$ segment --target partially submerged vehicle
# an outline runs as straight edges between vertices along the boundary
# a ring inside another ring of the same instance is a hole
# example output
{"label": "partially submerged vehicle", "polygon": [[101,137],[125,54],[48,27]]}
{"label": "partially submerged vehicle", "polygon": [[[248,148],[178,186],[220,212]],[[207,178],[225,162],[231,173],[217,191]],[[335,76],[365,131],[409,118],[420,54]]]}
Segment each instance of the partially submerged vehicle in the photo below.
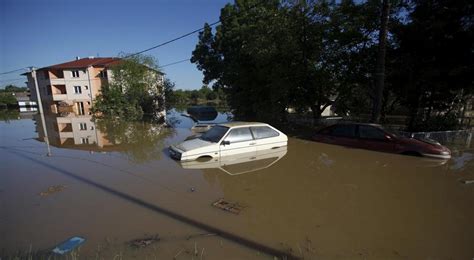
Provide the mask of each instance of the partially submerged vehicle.
{"label": "partially submerged vehicle", "polygon": [[218,114],[217,110],[214,107],[210,106],[193,106],[188,108],[187,107],[187,112],[196,122],[203,121],[210,121],[215,120]]}
{"label": "partially submerged vehicle", "polygon": [[210,160],[198,160],[179,162],[184,169],[219,169],[230,175],[236,175],[253,172],[265,169],[273,165],[287,154],[287,146],[283,146],[277,149],[270,149],[258,151],[255,153],[244,153],[232,156],[220,157],[213,158]]}
{"label": "partially submerged vehicle", "polygon": [[451,156],[451,151],[447,148],[434,140],[428,139],[420,139],[408,138],[400,136],[383,129],[380,125],[374,124],[352,123],[342,123],[326,127],[318,131],[313,140],[320,142],[356,148],[408,155],[417,156],[422,156],[441,159],[449,159]]}
{"label": "partially submerged vehicle", "polygon": [[194,160],[200,158],[212,158],[221,157],[245,153],[255,153],[261,150],[276,149],[287,145],[288,138],[285,134],[268,124],[255,122],[230,122],[216,125],[203,134],[187,140],[179,144],[170,146],[169,151],[171,157],[177,160],[184,161]]}

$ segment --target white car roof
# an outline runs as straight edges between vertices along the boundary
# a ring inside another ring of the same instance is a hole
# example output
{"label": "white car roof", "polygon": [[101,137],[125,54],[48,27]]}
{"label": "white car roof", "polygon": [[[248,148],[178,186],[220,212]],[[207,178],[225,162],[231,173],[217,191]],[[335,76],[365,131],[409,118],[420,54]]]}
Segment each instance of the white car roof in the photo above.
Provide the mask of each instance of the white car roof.
{"label": "white car roof", "polygon": [[268,126],[268,124],[259,122],[227,122],[229,123],[225,123],[219,124],[219,125],[231,128],[235,127],[246,126]]}

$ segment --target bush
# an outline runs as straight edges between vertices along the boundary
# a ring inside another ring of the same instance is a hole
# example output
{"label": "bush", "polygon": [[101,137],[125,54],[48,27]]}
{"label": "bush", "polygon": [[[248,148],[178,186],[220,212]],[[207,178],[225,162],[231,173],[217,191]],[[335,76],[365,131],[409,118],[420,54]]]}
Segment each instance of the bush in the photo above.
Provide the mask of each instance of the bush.
{"label": "bush", "polygon": [[217,93],[212,91],[212,92],[207,93],[206,95],[206,99],[209,100],[213,100],[217,99]]}
{"label": "bush", "polygon": [[17,104],[16,98],[11,94],[13,93],[0,93],[0,105],[3,106],[12,106]]}
{"label": "bush", "polygon": [[439,131],[456,130],[460,128],[460,123],[457,117],[454,113],[448,113],[450,114],[432,116],[426,120],[416,122],[411,131],[418,132]]}

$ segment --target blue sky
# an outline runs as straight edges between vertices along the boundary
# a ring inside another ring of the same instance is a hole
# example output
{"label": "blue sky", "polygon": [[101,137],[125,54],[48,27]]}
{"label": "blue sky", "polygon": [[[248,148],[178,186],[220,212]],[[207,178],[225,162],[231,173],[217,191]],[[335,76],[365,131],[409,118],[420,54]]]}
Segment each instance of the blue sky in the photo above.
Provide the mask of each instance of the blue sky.
{"label": "blue sky", "polygon": [[[9,71],[27,66],[34,66],[38,67],[60,63],[72,60],[76,57],[101,56],[101,57],[114,56],[121,52],[129,53],[142,50],[202,27],[204,23],[217,21],[222,7],[231,0],[92,0],[0,0],[0,72]],[[162,65],[189,58],[197,42],[197,34],[146,53],[156,57]],[[175,82],[177,88],[193,89],[202,87],[202,73],[196,69],[195,65],[187,62],[164,68],[164,71],[171,80]],[[20,78],[19,72],[0,76],[0,87],[11,83],[22,86],[25,80],[11,81]]]}

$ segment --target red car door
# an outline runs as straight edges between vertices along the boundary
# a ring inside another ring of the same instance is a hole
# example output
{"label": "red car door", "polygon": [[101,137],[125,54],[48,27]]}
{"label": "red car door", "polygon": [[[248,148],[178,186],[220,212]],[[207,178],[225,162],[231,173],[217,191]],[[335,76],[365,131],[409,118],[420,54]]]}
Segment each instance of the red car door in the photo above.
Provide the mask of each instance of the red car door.
{"label": "red car door", "polygon": [[374,126],[368,125],[358,125],[359,144],[360,148],[384,152],[394,152],[395,146],[395,142],[393,142],[392,137],[386,133],[381,129]]}
{"label": "red car door", "polygon": [[320,133],[316,139],[316,141],[319,141],[331,144],[339,145],[349,147],[358,147],[358,139],[356,133],[356,125],[348,124],[342,124],[340,125],[335,125],[320,132]]}

